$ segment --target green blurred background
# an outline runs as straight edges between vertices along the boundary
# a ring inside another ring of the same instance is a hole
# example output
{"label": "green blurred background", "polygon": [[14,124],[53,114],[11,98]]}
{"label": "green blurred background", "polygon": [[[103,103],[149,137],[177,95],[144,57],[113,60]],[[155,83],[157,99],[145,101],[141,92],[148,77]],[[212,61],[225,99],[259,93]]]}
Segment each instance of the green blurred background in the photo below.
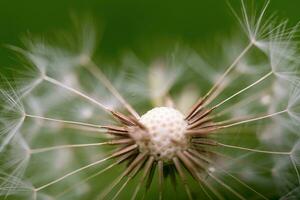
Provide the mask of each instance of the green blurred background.
{"label": "green blurred background", "polygon": [[[140,57],[144,59],[150,59],[163,53],[168,47],[172,47],[178,42],[197,48],[208,46],[218,41],[218,38],[230,38],[240,28],[230,10],[225,0],[189,0],[182,1],[174,0],[151,0],[147,1],[139,0],[51,0],[46,1],[40,0],[0,0],[0,68],[10,66],[17,62],[13,53],[5,47],[6,43],[18,46],[22,45],[21,38],[25,35],[31,34],[41,36],[47,38],[58,31],[67,31],[73,28],[71,17],[73,15],[78,17],[88,15],[92,17],[97,25],[102,34],[97,50],[99,54],[106,58],[111,59],[119,57],[124,51],[131,50]],[[268,13],[276,12],[282,18],[288,18],[292,25],[300,21],[300,0],[271,0],[270,7]],[[229,0],[234,8],[239,9],[240,5],[240,0]],[[256,0],[262,2],[264,0]]]}
{"label": "green blurred background", "polygon": [[[105,57],[113,58],[119,55],[122,51],[130,49],[140,56],[147,56],[160,53],[159,50],[164,51],[164,47],[171,45],[176,41],[180,41],[185,44],[192,45],[208,45],[214,38],[230,34],[236,28],[237,24],[225,1],[221,0],[187,0],[183,1],[171,0],[153,0],[149,1],[137,0],[94,0],[90,1],[84,0],[53,0],[49,1],[33,0],[0,0],[0,42],[1,46],[0,51],[0,66],[8,65],[13,59],[13,55],[2,45],[7,44],[20,45],[20,37],[27,34],[39,35],[44,36],[48,33],[54,32],[58,30],[69,30],[72,26],[70,15],[81,16],[88,14],[94,18],[96,22],[102,30],[102,37],[101,42],[98,47],[98,51]],[[288,18],[294,25],[300,18],[300,0],[271,0],[269,12],[276,11],[279,16]],[[237,9],[240,4],[240,0],[233,0],[229,2]]]}

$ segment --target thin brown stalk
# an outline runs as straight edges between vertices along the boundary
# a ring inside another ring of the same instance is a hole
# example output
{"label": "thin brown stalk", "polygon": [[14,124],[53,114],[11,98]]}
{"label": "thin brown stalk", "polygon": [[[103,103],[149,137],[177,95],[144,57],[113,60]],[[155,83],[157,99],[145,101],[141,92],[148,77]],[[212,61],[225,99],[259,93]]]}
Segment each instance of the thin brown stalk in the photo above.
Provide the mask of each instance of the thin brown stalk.
{"label": "thin brown stalk", "polygon": [[42,153],[50,151],[63,149],[68,148],[73,148],[88,147],[92,147],[106,145],[110,145],[125,144],[129,144],[133,142],[133,140],[129,138],[130,139],[126,138],[127,139],[121,139],[113,140],[105,142],[96,143],[78,144],[72,144],[60,145],[48,147],[32,149],[30,150],[30,154],[35,154]]}
{"label": "thin brown stalk", "polygon": [[162,200],[163,196],[163,183],[164,179],[163,168],[163,162],[164,161],[160,160],[158,162],[157,168],[158,166],[158,179],[159,195],[159,200]]}
{"label": "thin brown stalk", "polygon": [[195,166],[188,157],[187,157],[181,152],[177,152],[177,154],[178,158],[182,161],[184,165],[188,170],[194,178],[196,181],[197,179],[197,181],[200,186],[202,190],[209,199],[212,199],[210,195],[207,192],[203,186],[203,184],[205,184],[199,176],[198,172]]}
{"label": "thin brown stalk", "polygon": [[111,114],[118,120],[122,123],[129,126],[133,126],[136,125],[132,119],[121,113],[115,111],[111,111]]}
{"label": "thin brown stalk", "polygon": [[193,129],[199,127],[201,127],[208,124],[212,124],[213,122],[212,123],[212,119],[211,117],[207,117],[205,118],[200,119],[197,121],[192,122],[188,125],[187,129]]}
{"label": "thin brown stalk", "polygon": [[239,193],[231,187],[229,186],[220,179],[214,175],[212,173],[208,172],[208,175],[222,186],[232,193],[237,197],[242,200],[246,200],[246,198],[244,197]]}
{"label": "thin brown stalk", "polygon": [[36,119],[49,121],[58,123],[67,124],[82,126],[87,127],[103,129],[105,127],[101,125],[87,123],[83,122],[73,121],[60,119],[45,117],[36,115],[26,114],[25,113],[25,117]]}
{"label": "thin brown stalk", "polygon": [[130,170],[130,173],[126,176],[128,176],[126,181],[125,182],[119,189],[112,199],[113,200],[115,200],[126,186],[129,182],[129,181],[133,179],[133,178],[140,170],[142,166],[143,162],[141,162],[137,164],[131,172]]}
{"label": "thin brown stalk", "polygon": [[109,112],[111,111],[111,109],[107,107],[103,104],[87,95],[80,91],[65,84],[55,79],[48,76],[45,76],[43,79],[48,82],[63,88],[75,94],[76,94],[84,99],[85,99],[98,106],[102,108],[104,111]]}
{"label": "thin brown stalk", "polygon": [[[202,161],[208,161],[202,159],[197,156],[192,155],[192,154],[187,151],[185,151],[184,154],[199,167],[204,171],[207,171],[208,165],[208,163]],[[212,186],[209,185],[209,183],[201,178],[199,172],[197,173],[197,178],[201,180],[201,181],[206,187],[212,191],[215,196],[219,199],[224,199],[220,194],[219,192],[215,190]]]}
{"label": "thin brown stalk", "polygon": [[219,127],[215,126],[211,126],[213,127],[204,128],[196,129],[186,130],[185,134],[186,133],[188,135],[193,136],[197,136],[206,135],[219,129]]}
{"label": "thin brown stalk", "polygon": [[141,118],[140,117],[138,113],[136,111],[123,97],[117,90],[113,85],[110,80],[109,80],[98,66],[91,60],[89,60],[85,66],[87,70],[91,72],[96,78],[102,82],[107,89],[118,99],[129,112],[130,113],[137,119]]}
{"label": "thin brown stalk", "polygon": [[258,84],[263,81],[269,77],[273,74],[273,71],[271,71],[269,72],[260,78],[256,81],[242,89],[235,93],[229,97],[225,99],[219,103],[217,105],[213,106],[213,110],[219,107],[228,101],[240,94],[248,90],[254,86]]}
{"label": "thin brown stalk", "polygon": [[68,192],[73,188],[82,184],[85,182],[86,182],[91,179],[96,177],[107,171],[117,165],[126,160],[135,153],[133,152],[135,151],[132,151],[122,156],[115,162],[106,167],[100,171],[93,174],[92,175],[69,187],[65,190],[59,194],[54,197],[58,198]]}
{"label": "thin brown stalk", "polygon": [[246,47],[237,57],[233,62],[227,69],[223,74],[216,82],[212,87],[206,94],[203,98],[198,101],[192,108],[190,112],[187,114],[187,118],[185,119],[190,119],[190,117],[192,117],[194,113],[201,109],[203,105],[209,98],[214,92],[216,90],[220,87],[220,85],[224,80],[225,78],[232,70],[240,60],[249,50],[253,45],[253,44],[252,40]]}
{"label": "thin brown stalk", "polygon": [[122,149],[105,158],[104,158],[92,163],[78,169],[68,173],[61,177],[56,179],[55,180],[41,186],[35,189],[36,192],[48,187],[61,181],[68,177],[80,172],[91,167],[99,164],[110,159],[124,154],[137,148],[137,145],[135,144],[130,146],[129,146]]}
{"label": "thin brown stalk", "polygon": [[144,162],[146,158],[146,154],[145,153],[141,154],[141,153],[136,156],[136,157],[130,164],[123,173],[110,184],[107,188],[107,189],[102,192],[97,199],[101,199],[101,200],[110,193],[112,189],[118,185],[118,184],[122,179],[130,174],[135,169],[140,167]]}
{"label": "thin brown stalk", "polygon": [[249,148],[238,146],[226,144],[218,142],[217,144],[220,146],[226,147],[228,148],[237,149],[241,150],[254,152],[259,153],[269,154],[280,155],[290,155],[291,153],[291,151],[283,152],[285,151],[274,151],[262,150]]}
{"label": "thin brown stalk", "polygon": [[142,184],[143,184],[147,176],[150,172],[152,166],[154,162],[154,157],[152,156],[150,156],[147,161],[145,165],[144,172],[134,192],[131,198],[131,200],[135,200],[138,193]]}
{"label": "thin brown stalk", "polygon": [[183,184],[187,194],[188,198],[191,200],[193,199],[192,195],[190,191],[190,189],[187,182],[187,179],[184,173],[181,165],[177,157],[174,157],[173,160],[173,162],[177,170]]}
{"label": "thin brown stalk", "polygon": [[219,129],[223,129],[228,128],[239,125],[247,123],[254,122],[256,121],[265,119],[277,116],[278,115],[288,112],[288,110],[287,109],[273,113],[260,116],[252,118],[247,119],[233,123],[221,126],[219,126]]}

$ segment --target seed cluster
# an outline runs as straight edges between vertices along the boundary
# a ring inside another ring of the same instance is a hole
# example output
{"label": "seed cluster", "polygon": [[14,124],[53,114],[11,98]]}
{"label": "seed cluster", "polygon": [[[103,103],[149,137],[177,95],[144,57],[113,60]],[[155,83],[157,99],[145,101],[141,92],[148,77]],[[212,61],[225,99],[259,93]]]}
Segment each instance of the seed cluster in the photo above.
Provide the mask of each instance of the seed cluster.
{"label": "seed cluster", "polygon": [[178,151],[185,150],[188,146],[188,138],[185,133],[187,127],[187,123],[184,119],[184,116],[177,110],[173,108],[167,107],[156,107],[146,113],[141,117],[140,122],[142,124],[147,128],[147,136],[145,133],[145,138],[140,139],[137,143],[141,152],[148,152],[155,157],[156,160],[160,159],[161,160],[168,161],[172,159]]}

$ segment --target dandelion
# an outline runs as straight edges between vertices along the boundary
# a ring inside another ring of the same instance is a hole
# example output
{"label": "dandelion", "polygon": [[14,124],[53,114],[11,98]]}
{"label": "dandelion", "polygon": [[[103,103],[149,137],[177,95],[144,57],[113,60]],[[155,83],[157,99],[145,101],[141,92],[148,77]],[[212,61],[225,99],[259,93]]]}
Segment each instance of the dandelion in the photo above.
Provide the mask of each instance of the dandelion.
{"label": "dandelion", "polygon": [[[180,50],[167,58],[154,61],[149,68],[133,54],[126,55],[121,69],[126,69],[127,73],[115,72],[109,77],[105,62],[98,65],[94,55],[96,36],[92,25],[84,24],[75,49],[51,45],[39,40],[27,42],[27,49],[10,47],[26,58],[27,63],[24,71],[15,72],[14,77],[8,75],[2,80],[1,100],[0,189],[0,195],[5,198],[42,199],[137,199],[150,198],[153,194],[157,199],[174,198],[174,190],[177,198],[234,199],[266,199],[279,198],[286,199],[299,196],[300,175],[299,168],[299,134],[300,112],[299,61],[295,36],[298,27],[288,28],[286,21],[276,24],[271,17],[264,20],[269,2],[264,5],[259,13],[250,13],[242,0],[242,19],[233,8],[234,13],[246,32],[248,44],[232,60],[226,69],[217,69],[191,49]],[[227,49],[220,57],[232,58]],[[125,73],[132,74],[129,80]],[[182,87],[176,82],[183,82]],[[215,64],[224,66],[223,62]],[[277,187],[278,193],[273,192]]]}

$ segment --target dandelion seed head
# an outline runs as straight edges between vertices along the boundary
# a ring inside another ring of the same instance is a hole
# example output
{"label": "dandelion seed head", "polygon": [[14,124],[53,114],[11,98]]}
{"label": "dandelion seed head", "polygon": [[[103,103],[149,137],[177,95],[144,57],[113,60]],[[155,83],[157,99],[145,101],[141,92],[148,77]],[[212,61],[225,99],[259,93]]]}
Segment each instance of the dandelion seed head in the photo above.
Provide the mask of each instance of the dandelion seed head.
{"label": "dandelion seed head", "polygon": [[140,121],[146,128],[146,133],[141,137],[137,138],[134,134],[141,134],[135,131],[130,134],[137,140],[137,143],[141,152],[147,152],[152,155],[158,160],[164,160],[169,161],[175,156],[176,152],[184,150],[188,148],[188,138],[185,134],[187,123],[184,119],[184,115],[177,110],[167,107],[156,107],[146,113],[141,117]]}
{"label": "dandelion seed head", "polygon": [[[109,199],[113,194],[115,199],[124,199],[123,193],[126,189],[134,186],[136,190],[131,196],[133,200],[143,192],[143,198],[148,198],[148,191],[159,193],[159,199],[166,197],[170,191],[164,189],[169,177],[174,185],[177,179],[181,181],[189,198],[220,199],[228,198],[226,190],[240,199],[257,199],[270,194],[260,194],[264,189],[255,189],[263,184],[270,189],[274,183],[271,176],[278,182],[288,173],[287,185],[294,181],[299,164],[299,155],[298,128],[292,129],[291,124],[299,126],[300,116],[299,106],[300,98],[299,85],[295,84],[299,77],[299,58],[293,38],[294,30],[288,29],[286,21],[276,26],[272,19],[263,20],[268,2],[258,12],[248,12],[244,1],[242,1],[242,22],[248,37],[246,45],[239,35],[218,46],[217,58],[213,53],[210,59],[191,49],[184,49],[167,56],[163,56],[146,63],[132,54],[125,54],[120,66],[107,65],[103,59],[99,65],[96,53],[96,36],[93,23],[88,22],[78,26],[79,37],[60,37],[68,40],[68,46],[48,43],[41,40],[27,40],[26,49],[13,48],[23,55],[30,65],[17,81],[17,90],[21,95],[8,87],[0,91],[0,125],[5,128],[0,129],[0,149],[6,150],[0,153],[4,164],[0,163],[0,176],[5,182],[0,187],[0,195],[6,195],[25,190],[25,185],[21,181],[32,183],[36,189],[28,188],[35,193],[33,199],[64,199],[97,198],[95,193],[112,181],[111,185],[107,189]],[[200,189],[191,192],[192,179],[199,183]],[[291,96],[288,95],[291,81],[296,86]],[[263,168],[272,173],[265,176],[259,169]],[[274,158],[274,167],[268,162]],[[257,155],[267,155],[265,160]],[[120,172],[120,178],[113,179]],[[112,176],[105,174],[108,169]],[[290,134],[293,130],[298,133]],[[140,181],[133,180],[140,177]],[[142,115],[145,110],[150,110]]]}

